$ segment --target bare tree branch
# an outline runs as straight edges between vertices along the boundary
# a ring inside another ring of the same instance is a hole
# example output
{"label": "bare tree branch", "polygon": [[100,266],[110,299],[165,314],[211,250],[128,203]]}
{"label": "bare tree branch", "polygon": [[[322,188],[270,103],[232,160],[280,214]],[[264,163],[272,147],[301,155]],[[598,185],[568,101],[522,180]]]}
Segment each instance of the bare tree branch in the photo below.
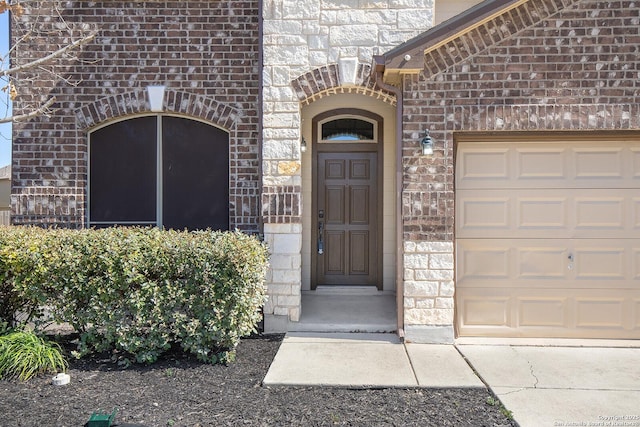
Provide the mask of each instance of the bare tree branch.
{"label": "bare tree branch", "polygon": [[36,67],[42,64],[52,60],[61,56],[67,52],[76,48],[94,39],[97,33],[98,32],[94,32],[86,36],[77,40],[50,54],[46,56],[30,62],[11,68],[4,70],[0,70],[0,73],[4,76],[10,75],[22,71]]}
{"label": "bare tree branch", "polygon": [[[85,25],[69,25],[62,12],[61,3],[57,1],[34,3],[32,8],[27,7],[31,0],[14,1],[0,0],[0,14],[9,11],[13,13],[12,19],[16,29],[13,42],[8,54],[0,63],[0,90],[6,94],[5,105],[9,106],[12,101],[20,98],[20,87],[28,84],[29,76],[48,76],[53,85],[61,82],[68,85],[76,85],[81,82],[73,81],[64,75],[64,64],[81,60],[78,52],[82,46],[94,40],[98,33],[95,29],[88,34],[89,28]],[[14,116],[10,114],[0,120],[0,124],[24,121],[42,115],[49,115],[53,113],[52,108],[56,98],[48,95],[44,103],[36,101],[37,97],[33,96],[30,100],[21,100],[20,109]],[[6,59],[17,52],[18,45],[44,42],[48,50],[43,51],[41,58],[31,58],[25,63],[10,64]],[[21,20],[21,15],[32,14],[33,19]],[[57,40],[52,43],[46,43],[51,40]]]}
{"label": "bare tree branch", "polygon": [[0,119],[0,124],[14,122],[18,122],[42,115],[46,115],[50,112],[49,107],[55,103],[56,99],[55,97],[52,97],[39,107],[30,112],[25,114],[8,116]]}

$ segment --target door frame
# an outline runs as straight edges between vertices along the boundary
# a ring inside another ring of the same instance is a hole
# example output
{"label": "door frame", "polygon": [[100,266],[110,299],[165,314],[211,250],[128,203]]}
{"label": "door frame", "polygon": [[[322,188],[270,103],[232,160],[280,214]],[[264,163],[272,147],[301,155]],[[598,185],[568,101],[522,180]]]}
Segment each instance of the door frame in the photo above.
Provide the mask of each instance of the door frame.
{"label": "door frame", "polygon": [[[376,209],[377,219],[376,230],[377,236],[375,248],[376,270],[376,286],[379,291],[383,291],[383,182],[383,164],[383,143],[383,118],[379,115],[366,110],[351,108],[340,108],[323,112],[313,117],[312,122],[312,199],[311,204],[312,208],[311,221],[311,268],[310,287],[312,291],[318,287],[317,278],[317,271],[318,265],[317,254],[318,236],[316,231],[318,227],[317,205],[318,187],[318,152],[340,152],[351,153],[366,152],[370,153],[375,152],[377,156],[376,192],[378,201]],[[352,143],[348,142],[330,143],[324,142],[319,144],[319,123],[331,117],[345,116],[346,115],[363,118],[376,121],[376,143]]]}

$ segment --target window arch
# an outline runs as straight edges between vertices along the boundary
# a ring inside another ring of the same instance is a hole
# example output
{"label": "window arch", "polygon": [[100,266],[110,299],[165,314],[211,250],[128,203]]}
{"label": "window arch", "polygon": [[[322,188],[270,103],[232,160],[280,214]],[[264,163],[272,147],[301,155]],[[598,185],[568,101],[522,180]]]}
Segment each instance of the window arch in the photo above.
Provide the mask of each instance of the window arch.
{"label": "window arch", "polygon": [[150,225],[173,229],[204,229],[229,230],[229,134],[223,130],[203,122],[182,117],[163,115],[153,115],[133,118],[109,124],[91,132],[89,138],[88,203],[87,225],[97,227],[120,225]]}

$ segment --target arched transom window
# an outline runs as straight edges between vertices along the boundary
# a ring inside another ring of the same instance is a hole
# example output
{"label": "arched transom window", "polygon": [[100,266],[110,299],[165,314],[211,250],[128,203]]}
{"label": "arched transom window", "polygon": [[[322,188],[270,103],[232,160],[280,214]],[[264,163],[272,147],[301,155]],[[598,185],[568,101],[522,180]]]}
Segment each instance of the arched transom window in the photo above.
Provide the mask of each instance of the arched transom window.
{"label": "arched transom window", "polygon": [[319,142],[335,143],[344,142],[376,142],[377,128],[377,123],[372,121],[366,120],[362,118],[348,115],[333,117],[323,122],[319,123]]}

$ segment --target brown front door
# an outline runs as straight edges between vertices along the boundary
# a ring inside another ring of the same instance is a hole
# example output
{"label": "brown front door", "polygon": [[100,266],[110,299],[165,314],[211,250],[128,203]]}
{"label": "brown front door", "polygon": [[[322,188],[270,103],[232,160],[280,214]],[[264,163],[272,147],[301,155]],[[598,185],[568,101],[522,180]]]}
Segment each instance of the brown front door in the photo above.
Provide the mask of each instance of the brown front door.
{"label": "brown front door", "polygon": [[316,279],[314,285],[375,285],[380,287],[378,273],[379,269],[378,250],[379,240],[378,217],[379,200],[378,191],[378,152],[332,152],[317,152],[315,220],[316,230],[315,249]]}

